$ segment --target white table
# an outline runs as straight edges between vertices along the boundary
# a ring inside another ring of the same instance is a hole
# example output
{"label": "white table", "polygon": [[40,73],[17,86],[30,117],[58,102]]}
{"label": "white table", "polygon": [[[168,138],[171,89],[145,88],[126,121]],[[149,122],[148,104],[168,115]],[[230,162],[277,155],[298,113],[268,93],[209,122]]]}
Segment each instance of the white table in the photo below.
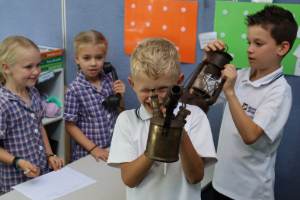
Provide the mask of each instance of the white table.
{"label": "white table", "polygon": [[[85,199],[92,200],[125,200],[126,198],[126,188],[123,182],[122,182],[120,169],[111,167],[107,165],[104,161],[96,162],[94,158],[90,155],[89,155],[79,160],[67,165],[69,167],[97,181],[97,182],[86,187],[80,189],[56,199],[59,200],[81,200]],[[0,196],[0,200],[28,200],[30,199],[18,191],[14,190],[4,195]]]}
{"label": "white table", "polygon": [[[104,161],[96,162],[94,158],[90,155],[85,157],[72,163],[67,165],[69,167],[97,181],[97,182],[88,186],[73,192],[56,199],[59,200],[80,200],[84,199],[93,200],[126,200],[126,188],[121,178],[121,173],[119,168],[114,168],[107,165]],[[28,200],[30,199],[18,191],[14,190],[4,195],[0,196],[0,200]],[[201,188],[204,189],[206,185],[211,182],[214,168],[214,165],[205,169],[205,175],[201,183]]]}

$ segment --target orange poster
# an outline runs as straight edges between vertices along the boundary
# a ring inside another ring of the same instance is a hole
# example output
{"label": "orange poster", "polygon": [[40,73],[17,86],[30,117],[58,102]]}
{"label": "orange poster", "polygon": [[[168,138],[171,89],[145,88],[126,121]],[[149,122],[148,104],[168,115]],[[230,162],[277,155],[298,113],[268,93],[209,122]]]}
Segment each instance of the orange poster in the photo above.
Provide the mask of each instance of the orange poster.
{"label": "orange poster", "polygon": [[181,62],[191,63],[195,63],[197,20],[198,1],[176,1],[154,0],[125,0],[125,24],[124,32],[125,54],[131,54],[138,43],[139,42],[146,38],[154,37],[167,38],[175,44],[179,53]]}

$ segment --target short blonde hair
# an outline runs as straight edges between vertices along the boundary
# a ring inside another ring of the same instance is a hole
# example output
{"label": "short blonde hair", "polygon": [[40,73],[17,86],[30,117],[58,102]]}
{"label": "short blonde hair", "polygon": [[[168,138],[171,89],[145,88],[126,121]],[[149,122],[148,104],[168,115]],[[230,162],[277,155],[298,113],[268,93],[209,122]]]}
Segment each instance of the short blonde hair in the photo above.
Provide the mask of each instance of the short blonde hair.
{"label": "short blonde hair", "polygon": [[[10,36],[5,39],[4,39],[0,45],[0,63],[1,65],[4,61],[8,66],[15,64],[22,54],[23,55],[29,48],[33,48],[39,51],[39,49],[35,43],[29,39],[21,36]],[[0,73],[0,83],[5,84],[7,78],[5,73],[4,73],[1,68]]]}
{"label": "short blonde hair", "polygon": [[[79,33],[76,37],[73,45],[74,47],[75,55],[78,55],[79,50],[81,45],[90,44],[96,44],[103,45],[104,47],[105,53],[107,52],[108,44],[108,42],[102,33],[99,32],[94,30],[89,30],[91,31],[84,31]],[[80,70],[80,66],[78,66],[78,70]]]}
{"label": "short blonde hair", "polygon": [[136,76],[136,75],[141,72],[145,73],[146,75],[155,80],[166,74],[170,75],[174,81],[177,81],[179,76],[181,72],[180,65],[180,58],[177,50],[175,44],[168,40],[164,38],[160,38],[154,37],[156,38],[151,38],[145,39],[139,43],[136,47],[133,52],[130,61],[131,75],[134,81]]}

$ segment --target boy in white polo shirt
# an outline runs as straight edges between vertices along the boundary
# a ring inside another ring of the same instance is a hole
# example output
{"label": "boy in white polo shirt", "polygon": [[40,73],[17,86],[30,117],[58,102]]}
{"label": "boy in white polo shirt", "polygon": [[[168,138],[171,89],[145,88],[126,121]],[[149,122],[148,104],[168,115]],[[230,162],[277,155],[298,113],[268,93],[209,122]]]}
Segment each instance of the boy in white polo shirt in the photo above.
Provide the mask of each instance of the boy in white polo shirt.
{"label": "boy in white polo shirt", "polygon": [[[226,65],[221,77],[226,80],[223,89],[224,93],[219,97],[218,102],[227,101],[224,112],[220,133],[217,153],[218,157],[218,162],[215,167],[213,182],[216,200],[228,199],[249,200],[274,200],[274,191],[275,173],[274,171],[277,149],[281,140],[284,126],[288,118],[291,107],[292,99],[291,88],[283,76],[281,63],[282,59],[292,47],[297,33],[297,24],[292,13],[280,7],[273,5],[271,6],[267,5],[263,10],[257,13],[246,17],[246,23],[248,27],[248,42],[249,46],[247,50],[249,63],[251,68],[245,68],[236,72],[235,66],[230,64]],[[225,49],[225,43],[221,40],[210,42],[204,49],[207,57],[209,57],[212,51]]]}
{"label": "boy in white polo shirt", "polygon": [[[149,119],[153,116],[153,108],[151,102],[151,89],[155,89],[162,110],[162,100],[166,93],[168,87],[174,84],[182,85],[185,75],[181,73],[179,56],[175,45],[167,39],[159,38],[150,38],[140,42],[132,54],[130,63],[131,67],[131,75],[128,79],[135,92],[141,104],[140,108],[136,110],[130,110],[122,112],[119,116],[116,123],[113,136],[108,160],[108,164],[112,166],[120,166],[121,169],[122,179],[126,186],[127,200],[157,200],[161,199],[166,200],[197,200],[201,199],[201,190],[200,183],[204,174],[204,168],[216,162],[216,155],[209,123],[207,118],[203,111],[196,106],[186,105],[186,108],[192,112],[187,116],[180,147],[179,160],[176,162],[168,164],[154,161],[146,157],[144,153],[146,146],[150,121]],[[176,115],[178,111],[178,106],[174,111]]]}

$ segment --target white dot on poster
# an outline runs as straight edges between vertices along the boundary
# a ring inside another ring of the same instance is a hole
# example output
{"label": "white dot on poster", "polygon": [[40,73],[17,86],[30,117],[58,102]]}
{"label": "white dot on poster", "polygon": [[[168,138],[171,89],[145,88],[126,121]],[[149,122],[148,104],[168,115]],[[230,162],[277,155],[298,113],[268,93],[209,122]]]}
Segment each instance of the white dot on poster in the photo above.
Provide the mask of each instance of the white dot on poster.
{"label": "white dot on poster", "polygon": [[150,4],[148,7],[149,12],[152,8],[152,6]]}
{"label": "white dot on poster", "polygon": [[249,14],[249,12],[248,11],[244,11],[244,16],[248,16]]}
{"label": "white dot on poster", "polygon": [[131,7],[133,10],[135,8],[135,4],[132,4]]}
{"label": "white dot on poster", "polygon": [[186,8],[184,7],[182,7],[181,10],[181,12],[184,12],[182,13],[186,12]]}
{"label": "white dot on poster", "polygon": [[162,27],[163,30],[166,30],[167,28],[166,24],[165,26],[164,24]]}
{"label": "white dot on poster", "polygon": [[136,43],[139,44],[141,42],[139,41]]}
{"label": "white dot on poster", "polygon": [[146,22],[146,27],[149,27],[150,25],[150,23],[148,22]]}
{"label": "white dot on poster", "polygon": [[227,15],[228,11],[227,10],[223,10],[223,15]]}
{"label": "white dot on poster", "polygon": [[185,27],[181,27],[181,32],[185,32],[186,28],[185,30]]}
{"label": "white dot on poster", "polygon": [[293,14],[293,15],[295,19],[295,14]]}
{"label": "white dot on poster", "polygon": [[230,54],[232,58],[234,58],[234,54]]}
{"label": "white dot on poster", "polygon": [[179,51],[179,47],[176,46],[177,51]]}
{"label": "white dot on poster", "polygon": [[247,37],[247,35],[245,34],[243,34],[241,35],[242,39],[246,39]]}
{"label": "white dot on poster", "polygon": [[131,26],[134,26],[135,24],[135,22],[133,20],[131,23]]}
{"label": "white dot on poster", "polygon": [[163,9],[165,11],[169,10],[168,9],[167,6],[164,6]]}
{"label": "white dot on poster", "polygon": [[223,32],[219,35],[223,38],[225,37],[225,33]]}

